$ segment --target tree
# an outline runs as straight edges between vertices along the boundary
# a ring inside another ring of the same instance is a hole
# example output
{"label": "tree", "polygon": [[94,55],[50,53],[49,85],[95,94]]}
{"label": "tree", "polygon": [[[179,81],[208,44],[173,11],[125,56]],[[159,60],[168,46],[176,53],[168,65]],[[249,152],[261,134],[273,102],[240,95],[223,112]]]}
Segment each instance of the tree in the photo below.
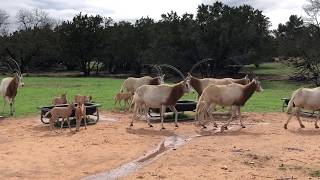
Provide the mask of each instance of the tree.
{"label": "tree", "polygon": [[5,10],[1,9],[0,10],[0,36],[3,35],[7,35],[8,33],[8,23],[9,25],[8,20],[9,16],[7,12]]}
{"label": "tree", "polygon": [[17,18],[20,28],[21,29],[25,30],[30,29],[41,28],[46,26],[50,26],[50,27],[54,25],[54,21],[53,19],[49,17],[48,13],[40,9],[38,9],[36,8],[31,10],[27,9],[20,9],[17,13]]}
{"label": "tree", "polygon": [[270,40],[272,39],[268,30],[269,24],[268,18],[263,15],[262,11],[253,9],[250,5],[244,5],[237,7],[230,7],[219,2],[216,2],[212,5],[203,5],[198,6],[197,16],[196,20],[200,26],[200,35],[199,42],[202,48],[200,53],[202,57],[211,57],[215,59],[215,62],[211,66],[215,72],[225,70],[228,65],[243,65],[253,63],[260,63],[261,60],[264,61],[271,59],[272,54],[268,54],[269,50],[266,45],[270,45]]}
{"label": "tree", "polygon": [[320,0],[307,0],[309,3],[304,6],[304,10],[308,16],[309,17],[308,19],[310,23],[319,27],[320,27],[319,21],[320,15]]}
{"label": "tree", "polygon": [[83,15],[80,13],[74,17],[72,22],[67,21],[63,22],[61,26],[57,28],[60,38],[62,52],[64,55],[64,61],[68,67],[68,63],[69,64],[73,65],[77,63],[83,73],[87,76],[91,74],[93,64],[97,63],[96,59],[100,59],[99,54],[103,49],[104,40],[103,31],[103,27],[102,25],[103,19],[100,15],[93,16]]}
{"label": "tree", "polygon": [[305,24],[302,19],[302,18],[295,15],[291,15],[289,21],[285,24],[280,24],[277,31],[276,36],[279,48],[279,53],[281,56],[283,61],[287,62],[298,69],[293,73],[292,77],[296,79],[309,80],[313,80],[316,85],[320,85],[320,62],[318,58],[320,55],[320,47],[319,43],[320,37],[320,30],[318,24]]}

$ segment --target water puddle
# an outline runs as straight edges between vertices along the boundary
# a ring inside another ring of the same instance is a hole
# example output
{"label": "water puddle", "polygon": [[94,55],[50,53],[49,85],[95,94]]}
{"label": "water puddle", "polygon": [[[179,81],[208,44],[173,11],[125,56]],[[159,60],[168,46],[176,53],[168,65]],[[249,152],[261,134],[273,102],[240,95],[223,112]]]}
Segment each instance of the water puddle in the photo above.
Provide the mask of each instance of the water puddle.
{"label": "water puddle", "polygon": [[[124,164],[117,168],[101,173],[94,175],[89,176],[84,178],[86,180],[113,180],[117,179],[121,177],[127,176],[146,166],[147,165],[156,160],[163,155],[164,155],[177,148],[185,144],[195,138],[206,136],[213,135],[220,132],[220,128],[216,128],[210,127],[212,128],[208,128],[203,132],[208,132],[208,134],[204,133],[203,134],[195,133],[183,136],[176,135],[168,137],[161,141],[155,149],[150,151],[145,155],[128,163]],[[240,128],[231,127],[228,131],[233,130],[239,129]]]}
{"label": "water puddle", "polygon": [[184,144],[192,139],[192,137],[185,137],[174,135],[176,136],[171,136],[166,138],[162,141],[159,144],[156,149],[153,150],[149,152],[145,155],[135,160],[128,163],[124,164],[117,168],[109,171],[94,175],[83,178],[86,180],[111,180],[126,176],[140,169],[158,158],[162,155],[163,155],[172,150],[174,150],[178,147]]}

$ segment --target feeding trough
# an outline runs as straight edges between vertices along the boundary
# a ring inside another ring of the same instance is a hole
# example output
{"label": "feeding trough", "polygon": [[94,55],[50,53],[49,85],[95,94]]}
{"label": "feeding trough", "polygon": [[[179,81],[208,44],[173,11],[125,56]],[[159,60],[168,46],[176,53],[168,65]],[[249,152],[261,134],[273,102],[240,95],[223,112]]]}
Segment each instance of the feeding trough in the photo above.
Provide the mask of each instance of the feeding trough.
{"label": "feeding trough", "polygon": [[[194,111],[196,108],[197,103],[196,101],[188,100],[180,100],[182,101],[178,101],[175,106],[176,110],[180,113],[180,112],[184,113],[186,111]],[[152,117],[160,117],[160,109],[158,109],[150,108],[148,112],[149,116]],[[173,112],[169,109],[171,108],[166,108],[166,111],[164,112]]]}
{"label": "feeding trough", "polygon": [[[101,105],[90,102],[86,103],[85,102],[86,112],[87,117],[88,115],[88,120],[87,124],[96,124],[99,120],[99,111],[98,107],[101,107]],[[45,117],[45,114],[55,107],[66,107],[69,105],[67,104],[61,104],[63,105],[50,106],[46,106],[38,107],[38,108],[40,111],[40,118],[41,122],[45,124],[49,124],[49,117]],[[73,121],[75,120],[75,111],[74,109],[70,117],[70,120]],[[77,104],[74,105],[77,106]],[[76,123],[71,123],[74,124]]]}

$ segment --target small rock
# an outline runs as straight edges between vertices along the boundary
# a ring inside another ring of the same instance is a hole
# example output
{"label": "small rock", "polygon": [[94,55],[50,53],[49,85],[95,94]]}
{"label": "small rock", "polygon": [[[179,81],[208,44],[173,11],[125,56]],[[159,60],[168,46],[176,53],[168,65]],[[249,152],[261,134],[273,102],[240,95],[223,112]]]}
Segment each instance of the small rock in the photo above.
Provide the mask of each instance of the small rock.
{"label": "small rock", "polygon": [[255,164],[255,163],[251,161],[252,162],[248,162],[251,164]]}
{"label": "small rock", "polygon": [[223,166],[222,168],[221,166],[221,169],[226,170],[228,170],[228,167],[227,166]]}

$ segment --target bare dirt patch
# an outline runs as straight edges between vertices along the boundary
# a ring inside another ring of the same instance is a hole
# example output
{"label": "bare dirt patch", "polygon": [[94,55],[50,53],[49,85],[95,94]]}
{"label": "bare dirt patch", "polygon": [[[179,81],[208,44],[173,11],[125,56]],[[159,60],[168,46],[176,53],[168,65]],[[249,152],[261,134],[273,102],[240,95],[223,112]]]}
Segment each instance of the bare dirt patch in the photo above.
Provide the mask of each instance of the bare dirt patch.
{"label": "bare dirt patch", "polygon": [[320,130],[315,129],[310,118],[303,118],[307,120],[305,129],[300,129],[297,122],[293,120],[289,125],[287,130],[283,130],[283,121],[287,119],[285,114],[277,113],[244,113],[244,118],[247,128],[243,129],[238,126],[236,121],[230,130],[223,133],[215,133],[215,131],[203,130],[194,126],[193,122],[181,122],[178,129],[174,128],[174,123],[165,123],[166,130],[160,131],[160,124],[154,122],[155,128],[149,128],[144,121],[136,121],[133,128],[128,128],[130,116],[129,114],[104,112],[101,120],[98,124],[90,126],[85,131],[82,127],[79,133],[70,133],[68,129],[64,129],[62,133],[57,134],[49,131],[49,126],[41,124],[38,117],[18,119],[0,119],[0,179],[15,179],[19,178],[30,179],[77,179],[108,171],[139,158],[158,146],[163,139],[174,136],[193,137],[190,141],[158,157],[153,161],[135,172],[122,179],[157,179],[161,178],[192,179],[277,179],[296,178],[301,179],[316,178],[320,169],[319,140]]}

